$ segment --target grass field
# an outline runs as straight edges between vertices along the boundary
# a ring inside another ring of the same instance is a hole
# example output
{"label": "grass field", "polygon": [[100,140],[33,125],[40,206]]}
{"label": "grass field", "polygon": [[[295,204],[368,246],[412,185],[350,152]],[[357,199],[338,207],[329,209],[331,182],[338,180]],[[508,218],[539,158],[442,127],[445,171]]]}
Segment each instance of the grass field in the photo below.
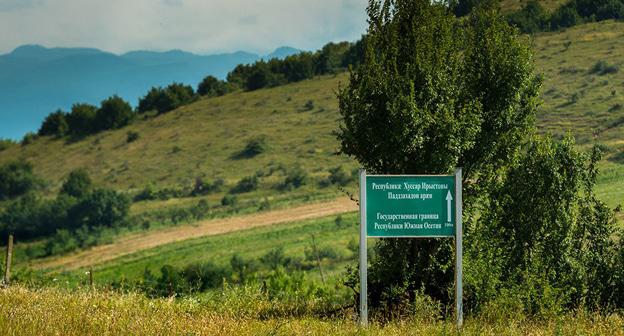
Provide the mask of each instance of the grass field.
{"label": "grass field", "polygon": [[[217,235],[213,235],[166,244],[127,255],[95,265],[93,269],[95,283],[104,286],[121,279],[130,282],[140,280],[146,269],[160,275],[160,268],[164,265],[183,267],[193,263],[213,262],[219,265],[227,265],[233,255],[237,254],[246,259],[257,259],[277,247],[283,247],[286,255],[292,258],[305,258],[304,249],[312,249],[312,238],[313,234],[318,250],[330,248],[338,255],[337,259],[322,259],[321,264],[328,283],[338,283],[343,274],[344,266],[354,259],[355,252],[348,249],[349,243],[356,247],[358,234],[357,217],[355,213],[348,213],[340,216],[342,220],[338,224],[334,216],[256,228]],[[45,280],[47,285],[64,284],[67,280],[69,287],[84,285],[87,280],[85,273],[92,267],[84,266],[68,272],[60,268],[49,273]],[[315,281],[320,282],[320,273],[317,267],[308,272],[308,276]]]}
{"label": "grass field", "polygon": [[[361,329],[354,320],[352,311],[346,311],[335,317],[320,317],[310,314],[295,316],[277,302],[271,301],[259,295],[243,297],[238,293],[230,294],[226,292],[217,297],[182,300],[158,299],[148,299],[141,295],[82,291],[74,292],[70,295],[65,291],[52,289],[36,290],[16,287],[0,291],[0,332],[5,335],[91,335],[95,334],[116,335],[454,335],[458,333],[451,320],[439,320],[431,310],[417,308],[410,317],[387,323],[373,322],[367,330]],[[529,319],[514,313],[491,309],[477,316],[466,318],[461,334],[467,335],[624,335],[624,319],[618,315],[579,314],[547,319]],[[272,311],[269,316],[264,316],[268,311]]]}

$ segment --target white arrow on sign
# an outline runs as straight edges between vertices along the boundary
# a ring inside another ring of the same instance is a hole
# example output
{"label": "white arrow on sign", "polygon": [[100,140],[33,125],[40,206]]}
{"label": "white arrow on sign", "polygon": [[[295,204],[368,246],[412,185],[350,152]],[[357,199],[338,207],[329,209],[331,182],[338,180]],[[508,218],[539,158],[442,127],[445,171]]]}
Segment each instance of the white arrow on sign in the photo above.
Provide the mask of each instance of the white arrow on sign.
{"label": "white arrow on sign", "polygon": [[450,190],[449,190],[446,197],[447,203],[447,222],[451,222],[451,202],[453,198],[452,197]]}

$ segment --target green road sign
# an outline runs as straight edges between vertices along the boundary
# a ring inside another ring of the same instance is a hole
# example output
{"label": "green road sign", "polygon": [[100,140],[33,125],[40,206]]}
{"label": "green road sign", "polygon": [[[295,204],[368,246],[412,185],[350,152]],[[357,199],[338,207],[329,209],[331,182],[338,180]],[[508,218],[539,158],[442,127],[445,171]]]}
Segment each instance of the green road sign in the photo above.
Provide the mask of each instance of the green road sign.
{"label": "green road sign", "polygon": [[366,175],[366,196],[365,200],[367,237],[452,237],[456,235],[455,226],[456,221],[455,200],[455,175]]}

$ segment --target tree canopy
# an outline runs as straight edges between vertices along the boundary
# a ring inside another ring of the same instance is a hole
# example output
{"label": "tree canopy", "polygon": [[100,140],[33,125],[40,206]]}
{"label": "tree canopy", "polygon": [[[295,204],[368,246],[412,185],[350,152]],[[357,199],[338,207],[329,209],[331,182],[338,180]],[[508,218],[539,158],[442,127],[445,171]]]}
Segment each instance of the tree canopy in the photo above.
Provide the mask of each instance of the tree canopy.
{"label": "tree canopy", "polygon": [[[533,126],[540,80],[534,73],[529,44],[496,11],[483,8],[474,11],[466,21],[458,20],[445,5],[424,0],[371,1],[368,8],[369,24],[364,62],[351,74],[349,84],[339,91],[339,105],[342,118],[338,134],[342,152],[357,159],[370,173],[389,174],[451,174],[455,167],[464,167],[466,211],[469,215],[477,191],[487,191],[493,181],[513,160]],[[412,295],[422,287],[426,293],[445,302],[449,300],[448,289],[453,277],[450,242],[440,240],[408,240],[384,239],[376,245],[376,257],[372,261],[370,276],[371,304],[377,304],[392,297],[391,291],[400,290]]]}

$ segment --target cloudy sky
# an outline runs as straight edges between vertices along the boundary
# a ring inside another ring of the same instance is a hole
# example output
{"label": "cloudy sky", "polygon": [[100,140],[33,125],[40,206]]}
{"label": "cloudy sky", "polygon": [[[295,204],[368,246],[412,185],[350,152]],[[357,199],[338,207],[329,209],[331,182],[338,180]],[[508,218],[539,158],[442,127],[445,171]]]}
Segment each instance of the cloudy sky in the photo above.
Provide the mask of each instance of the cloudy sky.
{"label": "cloudy sky", "polygon": [[317,49],[328,41],[356,40],[366,29],[365,8],[368,0],[0,0],[0,53],[6,53],[23,44],[39,44],[49,47],[93,47],[117,53],[122,53],[131,50],[159,50],[180,49],[203,54],[242,50],[259,53],[268,53],[277,47],[285,45],[308,50]]}

